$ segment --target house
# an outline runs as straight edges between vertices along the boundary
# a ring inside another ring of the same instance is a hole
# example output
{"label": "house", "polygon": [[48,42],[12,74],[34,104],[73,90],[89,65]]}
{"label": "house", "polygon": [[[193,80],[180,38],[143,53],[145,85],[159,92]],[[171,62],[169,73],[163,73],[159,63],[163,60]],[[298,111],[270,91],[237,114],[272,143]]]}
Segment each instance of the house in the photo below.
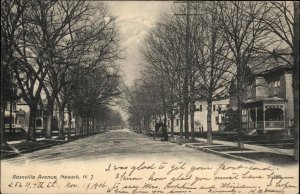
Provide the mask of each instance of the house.
{"label": "house", "polygon": [[[242,114],[243,128],[250,130],[257,130],[258,133],[266,133],[269,131],[278,131],[290,134],[290,130],[293,126],[294,112],[294,104],[292,84],[292,68],[290,64],[292,64],[292,58],[291,54],[286,52],[276,56],[273,55],[263,59],[258,58],[252,61],[246,74],[248,75],[243,85],[244,89],[241,96],[243,104],[242,107]],[[234,93],[231,93],[231,108],[236,109],[236,101]]]}
{"label": "house", "polygon": [[[29,125],[29,117],[30,111],[29,107],[26,102],[21,99],[17,102],[13,102],[13,110],[12,114],[13,118],[13,128],[22,128],[26,130],[27,132]],[[36,134],[40,134],[44,135],[45,131],[47,127],[47,117],[48,115],[47,102],[44,98],[44,100],[39,100],[37,107],[36,118]],[[52,130],[57,133],[60,122],[59,119],[59,113],[57,104],[55,103],[53,114],[52,125]],[[10,103],[8,102],[6,107],[5,116],[5,128],[9,128],[10,114]],[[64,114],[64,128],[66,129],[70,126],[68,125],[69,119],[69,114],[67,110],[68,109],[65,109]],[[75,116],[72,111],[71,114],[71,128],[74,129],[75,127]]]}
{"label": "house", "polygon": [[[221,130],[225,127],[222,125],[223,121],[222,117],[224,117],[224,113],[220,110],[227,110],[229,107],[229,98],[224,98],[226,99],[222,99],[214,100],[212,104],[212,113],[211,117],[212,129],[214,131],[219,131]],[[207,131],[207,102],[204,100],[199,100],[195,102],[194,115],[194,131],[197,132],[203,132]],[[180,132],[180,120],[179,115],[178,113],[175,117],[174,124],[174,132]],[[170,132],[170,122],[171,122],[168,118],[168,129]],[[191,121],[190,115],[189,113],[189,125]]]}
{"label": "house", "polygon": [[[212,131],[221,131],[225,128],[225,124],[224,122],[225,118],[225,114],[229,108],[229,98],[220,98],[218,99],[213,101],[212,106],[212,112],[211,119],[212,127]],[[206,132],[207,130],[207,102],[204,100],[198,100],[195,102],[194,113],[194,131],[197,132]],[[174,128],[173,132],[177,133],[180,132],[180,118],[177,107],[175,112],[176,112],[174,120]],[[163,122],[165,116],[161,115],[157,115],[159,116],[153,117],[151,119],[150,124],[150,128],[153,130],[155,127],[155,123],[161,121]],[[167,115],[167,129],[170,133],[171,129],[171,121],[172,123],[170,116]],[[189,127],[191,122],[190,112],[189,115]],[[183,121],[183,127],[184,125],[184,119]]]}
{"label": "house", "polygon": [[10,130],[10,124],[12,124],[12,130],[20,128],[27,130],[28,129],[28,125],[26,125],[25,119],[26,113],[25,115],[25,111],[18,107],[16,102],[8,102],[6,103],[5,112],[4,122],[5,126],[5,130],[8,131]]}

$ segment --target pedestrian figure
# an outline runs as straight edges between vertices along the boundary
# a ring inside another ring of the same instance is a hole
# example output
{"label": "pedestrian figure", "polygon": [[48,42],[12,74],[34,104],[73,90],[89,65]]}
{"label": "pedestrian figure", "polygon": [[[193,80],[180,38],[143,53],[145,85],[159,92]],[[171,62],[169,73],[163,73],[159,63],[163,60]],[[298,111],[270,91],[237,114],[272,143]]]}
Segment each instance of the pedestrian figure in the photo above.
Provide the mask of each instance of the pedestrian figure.
{"label": "pedestrian figure", "polygon": [[158,133],[160,128],[161,128],[162,124],[162,122],[158,122],[160,123],[155,123],[155,129],[153,135],[153,136],[154,141],[157,133]]}

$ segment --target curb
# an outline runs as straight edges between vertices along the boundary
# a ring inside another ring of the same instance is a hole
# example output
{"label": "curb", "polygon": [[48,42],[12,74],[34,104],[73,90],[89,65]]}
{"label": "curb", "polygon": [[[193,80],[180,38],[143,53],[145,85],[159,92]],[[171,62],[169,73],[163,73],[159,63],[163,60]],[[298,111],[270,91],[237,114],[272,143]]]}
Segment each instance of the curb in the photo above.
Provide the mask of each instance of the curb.
{"label": "curb", "polygon": [[247,162],[252,163],[258,163],[258,161],[253,160],[239,156],[237,156],[225,153],[219,152],[209,149],[200,147],[196,147],[191,145],[185,144],[185,146],[191,148],[200,150],[204,152],[209,153],[215,154],[226,158],[235,159],[235,160]]}
{"label": "curb", "polygon": [[[174,143],[178,145],[180,145],[194,149],[199,150],[204,152],[213,154],[221,156],[221,157],[233,159],[239,161],[247,162],[251,163],[262,164],[267,164],[258,161],[246,158],[239,156],[237,156],[225,153],[219,152],[209,149],[201,147],[196,147],[192,145],[186,144],[187,143],[176,142],[172,140],[170,140],[166,142]],[[145,134],[141,134],[151,139],[152,139],[151,137]]]}
{"label": "curb", "polygon": [[72,142],[70,141],[67,141],[63,142],[56,142],[53,144],[49,144],[37,147],[34,147],[34,148],[21,151],[19,153],[15,153],[9,154],[2,156],[1,154],[1,160],[3,160],[19,156],[22,154],[28,153],[36,151],[43,149],[44,149],[57,145],[63,144],[68,142]]}
{"label": "curb", "polygon": [[260,164],[258,163],[264,164],[266,164],[255,160],[250,159],[239,156],[237,156],[225,153],[219,152],[209,149],[201,147],[195,147],[195,146],[184,143],[176,142],[172,141],[168,141],[172,143],[173,143],[187,147],[194,149],[196,149],[204,152],[213,154],[218,155],[222,157],[227,158],[234,159],[234,160],[246,162]]}
{"label": "curb", "polygon": [[[34,148],[21,151],[18,153],[15,152],[10,154],[4,155],[4,157],[1,153],[1,160],[3,160],[11,158],[20,156],[22,154],[29,153],[40,150],[52,147],[53,146],[59,145],[74,141],[88,137],[91,137],[89,136],[85,136],[85,137],[73,139],[68,141],[60,140],[47,140],[53,142],[51,143],[46,145],[35,147]],[[101,133],[97,133],[99,134],[103,133],[102,131]],[[93,134],[96,135],[98,134]]]}

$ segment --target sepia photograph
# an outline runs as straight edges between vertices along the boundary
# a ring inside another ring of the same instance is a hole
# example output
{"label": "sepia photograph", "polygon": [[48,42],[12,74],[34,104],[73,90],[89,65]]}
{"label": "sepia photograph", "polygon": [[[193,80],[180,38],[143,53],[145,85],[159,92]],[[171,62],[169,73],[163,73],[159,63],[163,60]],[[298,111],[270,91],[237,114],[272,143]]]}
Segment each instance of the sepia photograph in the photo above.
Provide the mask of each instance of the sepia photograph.
{"label": "sepia photograph", "polygon": [[124,194],[202,194],[228,193],[239,194],[299,194],[299,17],[300,1],[120,1],[80,0],[1,0],[1,138],[0,193],[7,194],[30,193],[49,194],[71,193]]}

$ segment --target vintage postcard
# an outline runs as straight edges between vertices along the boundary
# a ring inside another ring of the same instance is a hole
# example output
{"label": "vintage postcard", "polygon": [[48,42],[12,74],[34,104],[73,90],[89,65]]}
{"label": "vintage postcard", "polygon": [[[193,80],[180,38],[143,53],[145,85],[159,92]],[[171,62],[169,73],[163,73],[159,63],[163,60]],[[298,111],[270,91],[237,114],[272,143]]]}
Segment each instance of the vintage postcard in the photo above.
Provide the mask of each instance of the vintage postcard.
{"label": "vintage postcard", "polygon": [[145,194],[198,193],[268,194],[299,193],[299,1],[110,1],[42,0],[1,0],[1,172],[0,193],[8,194],[25,193],[92,193],[103,194],[111,193]]}

